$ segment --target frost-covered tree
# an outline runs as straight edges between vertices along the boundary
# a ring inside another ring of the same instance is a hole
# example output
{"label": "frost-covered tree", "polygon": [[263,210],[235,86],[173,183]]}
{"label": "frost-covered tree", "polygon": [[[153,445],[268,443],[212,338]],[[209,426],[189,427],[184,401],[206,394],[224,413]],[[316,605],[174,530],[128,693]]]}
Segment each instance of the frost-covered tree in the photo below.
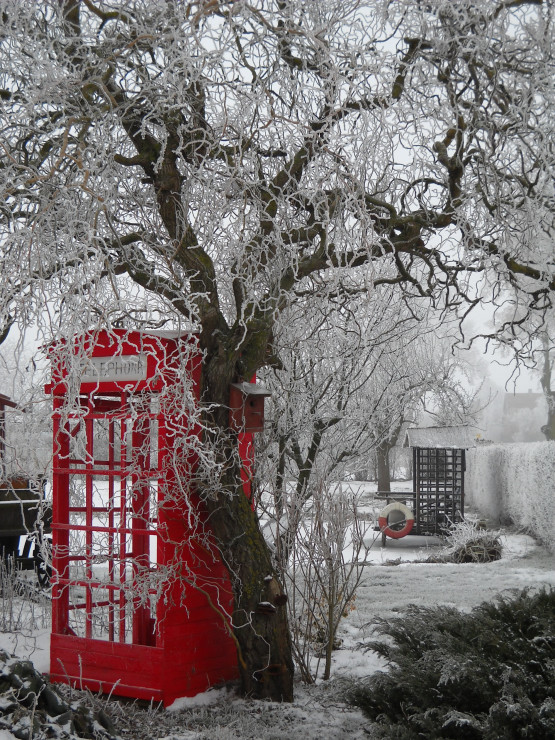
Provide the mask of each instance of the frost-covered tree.
{"label": "frost-covered tree", "polygon": [[492,400],[490,396],[483,393],[481,378],[477,377],[472,359],[463,351],[454,351],[446,337],[433,343],[433,358],[436,375],[435,380],[421,397],[421,412],[427,424],[438,426],[453,426],[477,424],[482,412]]}
{"label": "frost-covered tree", "polygon": [[542,432],[547,440],[555,440],[555,389],[553,386],[553,378],[554,356],[555,352],[552,342],[547,332],[542,332],[542,357],[541,382],[542,389],[547,403],[547,418],[546,423],[542,428]]}
{"label": "frost-covered tree", "polygon": [[533,0],[430,0],[426,2],[371,0],[216,0],[193,2],[74,0],[2,0],[0,51],[2,234],[1,244],[0,339],[14,326],[38,325],[45,341],[124,319],[148,327],[159,321],[195,328],[203,355],[202,386],[206,446],[217,440],[221,474],[205,497],[213,532],[234,583],[236,636],[242,653],[242,688],[252,696],[291,699],[293,669],[284,609],[270,621],[256,611],[266,575],[273,572],[269,551],[241,489],[234,434],[227,429],[229,385],[271,362],[274,325],[279,316],[302,297],[332,289],[338,294],[394,283],[405,296],[428,300],[442,310],[464,313],[482,300],[497,302],[506,286],[524,318],[550,305],[555,282],[552,254],[537,254],[535,212],[551,207],[547,186],[553,171],[552,3]]}
{"label": "frost-covered tree", "polygon": [[266,434],[260,441],[256,467],[261,490],[270,489],[273,513],[282,527],[276,543],[282,561],[287,562],[287,541],[291,541],[307,504],[322,487],[322,483],[343,480],[346,472],[364,466],[372,450],[391,437],[399,419],[404,418],[408,406],[433,385],[435,375],[428,351],[419,363],[417,346],[422,346],[432,335],[435,325],[424,309],[417,313],[403,304],[403,296],[395,286],[383,286],[369,294],[335,296],[316,296],[303,300],[283,313],[274,330],[274,367],[260,375],[272,393]]}

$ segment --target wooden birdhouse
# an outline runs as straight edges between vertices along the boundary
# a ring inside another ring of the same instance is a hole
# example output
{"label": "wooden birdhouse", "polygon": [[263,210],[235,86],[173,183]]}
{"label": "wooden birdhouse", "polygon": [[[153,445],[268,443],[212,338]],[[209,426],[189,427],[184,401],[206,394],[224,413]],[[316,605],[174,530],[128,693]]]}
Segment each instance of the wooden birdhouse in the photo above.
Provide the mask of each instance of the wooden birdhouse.
{"label": "wooden birdhouse", "polygon": [[264,399],[272,394],[262,386],[252,382],[231,383],[230,392],[230,426],[237,431],[250,433],[263,431],[264,425]]}

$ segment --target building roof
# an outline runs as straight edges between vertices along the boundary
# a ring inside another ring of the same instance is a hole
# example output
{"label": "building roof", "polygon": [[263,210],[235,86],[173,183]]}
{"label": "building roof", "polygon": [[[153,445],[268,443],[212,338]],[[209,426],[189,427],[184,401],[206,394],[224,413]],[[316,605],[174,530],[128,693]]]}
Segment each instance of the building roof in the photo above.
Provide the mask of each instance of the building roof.
{"label": "building roof", "polygon": [[517,412],[521,410],[532,410],[538,405],[545,402],[545,397],[543,393],[534,393],[530,391],[526,393],[506,393],[503,400],[503,414],[509,414]]}
{"label": "building roof", "polygon": [[476,446],[478,430],[473,427],[465,426],[410,428],[406,431],[404,447],[435,448],[450,448],[465,449]]}

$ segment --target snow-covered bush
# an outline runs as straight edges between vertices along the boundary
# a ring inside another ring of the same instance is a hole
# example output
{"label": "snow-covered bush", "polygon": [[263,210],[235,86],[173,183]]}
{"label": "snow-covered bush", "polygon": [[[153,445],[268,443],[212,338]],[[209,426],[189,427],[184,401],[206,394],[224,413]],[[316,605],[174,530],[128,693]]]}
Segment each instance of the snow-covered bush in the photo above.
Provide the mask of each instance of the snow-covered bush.
{"label": "snow-covered bush", "polygon": [[553,498],[553,487],[555,479],[555,442],[539,442],[537,443],[493,445],[481,446],[469,451],[467,459],[466,500],[492,523],[513,523],[534,535],[550,549],[555,552],[555,510]]}
{"label": "snow-covered bush", "polygon": [[0,737],[14,737],[20,740],[45,740],[53,738],[60,740],[76,740],[80,738],[88,738],[92,740],[117,740],[112,722],[103,709],[94,711],[83,701],[67,701],[58,688],[51,685],[46,678],[35,669],[31,661],[19,659],[0,649]]}
{"label": "snow-covered bush", "polygon": [[380,622],[379,632],[388,637],[387,642],[375,642],[368,646],[391,663],[390,672],[375,674],[354,689],[350,698],[372,719],[371,737],[399,740],[416,740],[420,738],[467,738],[471,740],[496,740],[500,738],[531,738],[545,740],[555,737],[555,675],[552,668],[555,657],[555,590],[535,593],[523,592],[510,599],[499,599],[497,603],[485,602],[466,615],[451,607],[429,608],[411,606],[404,617]]}
{"label": "snow-covered bush", "polygon": [[465,520],[455,524],[450,531],[449,542],[449,549],[445,557],[446,561],[458,563],[466,563],[491,562],[501,558],[502,546],[499,533],[488,529],[482,529],[474,521]]}

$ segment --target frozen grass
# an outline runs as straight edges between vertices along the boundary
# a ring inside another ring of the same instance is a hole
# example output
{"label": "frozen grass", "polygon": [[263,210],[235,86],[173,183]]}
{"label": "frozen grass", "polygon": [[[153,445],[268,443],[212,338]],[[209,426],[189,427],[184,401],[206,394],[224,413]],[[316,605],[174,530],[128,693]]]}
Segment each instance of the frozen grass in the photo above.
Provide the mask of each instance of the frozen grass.
{"label": "frozen grass", "polygon": [[[361,711],[347,704],[342,698],[349,686],[343,681],[335,681],[309,687],[297,684],[295,704],[290,705],[267,702],[256,702],[237,698],[235,685],[224,689],[214,689],[196,698],[177,702],[179,709],[173,707],[168,710],[135,702],[112,699],[105,707],[116,727],[119,737],[135,740],[251,740],[310,740],[360,740],[368,737],[364,730],[367,722]],[[103,701],[91,695],[89,699],[97,707]]]}

